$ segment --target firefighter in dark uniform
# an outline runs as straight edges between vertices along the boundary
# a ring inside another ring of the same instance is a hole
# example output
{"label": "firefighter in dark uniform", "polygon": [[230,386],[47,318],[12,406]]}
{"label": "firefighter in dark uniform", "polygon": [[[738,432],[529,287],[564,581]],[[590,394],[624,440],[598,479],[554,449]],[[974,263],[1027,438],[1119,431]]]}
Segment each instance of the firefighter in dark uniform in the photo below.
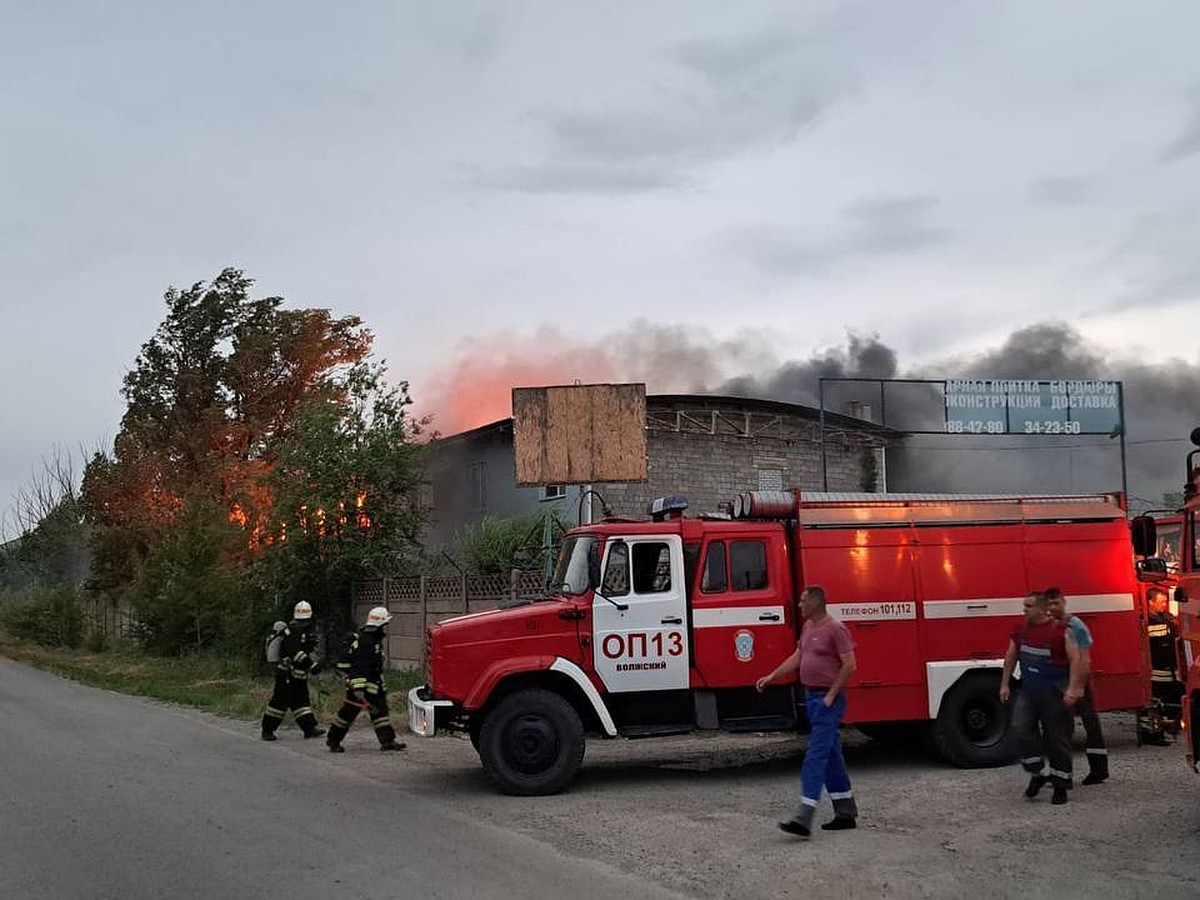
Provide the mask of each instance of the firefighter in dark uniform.
{"label": "firefighter in dark uniform", "polygon": [[1150,588],[1147,594],[1149,611],[1147,626],[1151,672],[1152,707],[1139,717],[1139,742],[1160,745],[1168,743],[1167,732],[1177,732],[1181,716],[1181,700],[1184,688],[1178,677],[1178,625],[1169,610],[1167,593],[1160,588]]}
{"label": "firefighter in dark uniform", "polygon": [[392,618],[386,607],[376,607],[370,610],[365,624],[348,639],[342,655],[335,666],[346,682],[346,696],[329,729],[327,743],[331,752],[340,753],[345,751],[341,743],[361,709],[366,707],[382,751],[404,751],[406,744],[396,741],[396,731],[391,723],[383,679],[385,656],[383,645],[386,635],[386,625]]}
{"label": "firefighter in dark uniform", "polygon": [[300,601],[294,607],[292,620],[283,632],[280,660],[276,667],[274,689],[265,709],[262,720],[262,740],[276,741],[275,733],[288,710],[292,711],[296,722],[303,732],[305,738],[314,738],[325,734],[325,730],[319,727],[311,705],[308,683],[308,678],[317,665],[316,636],[313,631],[312,607],[308,602]]}

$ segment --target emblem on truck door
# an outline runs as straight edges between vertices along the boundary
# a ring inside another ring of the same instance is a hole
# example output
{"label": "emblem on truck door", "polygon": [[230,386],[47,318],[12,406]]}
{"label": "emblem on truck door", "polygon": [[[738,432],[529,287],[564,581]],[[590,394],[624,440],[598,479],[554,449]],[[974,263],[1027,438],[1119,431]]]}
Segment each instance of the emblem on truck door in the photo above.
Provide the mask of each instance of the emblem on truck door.
{"label": "emblem on truck door", "polygon": [[736,632],[734,636],[734,646],[736,659],[740,662],[748,662],[753,659],[754,651],[754,633],[748,630],[743,629]]}

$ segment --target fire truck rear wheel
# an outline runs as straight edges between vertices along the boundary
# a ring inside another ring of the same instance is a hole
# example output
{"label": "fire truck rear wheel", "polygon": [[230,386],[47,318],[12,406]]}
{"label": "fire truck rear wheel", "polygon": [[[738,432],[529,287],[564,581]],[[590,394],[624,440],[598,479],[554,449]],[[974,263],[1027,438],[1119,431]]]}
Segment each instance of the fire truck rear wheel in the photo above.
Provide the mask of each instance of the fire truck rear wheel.
{"label": "fire truck rear wheel", "polygon": [[992,767],[1008,764],[1015,758],[1015,744],[1010,730],[1008,709],[998,697],[999,673],[964,677],[957,682],[944,697],[932,730],[935,747],[945,759],[955,765],[966,768]]}
{"label": "fire truck rear wheel", "polygon": [[544,689],[525,689],[505,697],[485,716],[479,738],[479,754],[485,771],[504,793],[523,796],[547,795],[562,791],[575,776],[581,764],[585,746],[582,723],[576,709],[562,696]]}

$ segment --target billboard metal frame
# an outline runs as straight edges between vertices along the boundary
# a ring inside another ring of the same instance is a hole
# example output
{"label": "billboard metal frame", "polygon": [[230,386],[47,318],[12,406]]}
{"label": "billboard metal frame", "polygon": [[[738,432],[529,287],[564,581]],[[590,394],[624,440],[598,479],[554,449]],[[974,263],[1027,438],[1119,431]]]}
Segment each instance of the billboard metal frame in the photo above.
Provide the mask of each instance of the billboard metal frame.
{"label": "billboard metal frame", "polygon": [[[823,490],[828,490],[827,458],[825,440],[826,416],[825,393],[826,383],[856,383],[877,385],[879,389],[880,405],[879,423],[887,427],[886,412],[886,386],[890,384],[918,384],[940,386],[945,398],[948,383],[956,381],[969,381],[970,379],[893,379],[858,377],[823,377],[818,379],[821,462]],[[1119,438],[1122,493],[1128,502],[1125,423],[1122,380],[1094,379],[1107,384],[1116,384],[1117,426],[1108,432],[1091,431],[1049,436],[1075,437],[1089,435],[1115,437]],[[1006,430],[1002,432],[961,433],[945,430],[918,430],[901,428],[896,430],[909,435],[939,435],[951,437],[1038,437],[1043,435],[1039,433],[1020,434]],[[1047,385],[1062,381],[1081,381],[1076,379],[1027,379],[1030,384]],[[1008,379],[977,379],[983,381],[1002,381]],[[1070,421],[1070,407],[1066,416]]]}

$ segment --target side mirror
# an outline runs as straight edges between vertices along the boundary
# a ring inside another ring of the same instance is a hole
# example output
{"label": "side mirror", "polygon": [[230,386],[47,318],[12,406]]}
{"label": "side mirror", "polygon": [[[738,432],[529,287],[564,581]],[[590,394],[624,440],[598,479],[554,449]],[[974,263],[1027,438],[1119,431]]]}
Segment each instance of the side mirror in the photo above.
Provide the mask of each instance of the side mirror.
{"label": "side mirror", "polygon": [[1156,522],[1151,516],[1142,515],[1134,518],[1130,523],[1132,544],[1135,554],[1142,557],[1150,557],[1154,555],[1157,547]]}
{"label": "side mirror", "polygon": [[1177,586],[1175,590],[1173,600],[1179,604],[1185,604],[1189,602],[1185,589],[1181,586]]}

